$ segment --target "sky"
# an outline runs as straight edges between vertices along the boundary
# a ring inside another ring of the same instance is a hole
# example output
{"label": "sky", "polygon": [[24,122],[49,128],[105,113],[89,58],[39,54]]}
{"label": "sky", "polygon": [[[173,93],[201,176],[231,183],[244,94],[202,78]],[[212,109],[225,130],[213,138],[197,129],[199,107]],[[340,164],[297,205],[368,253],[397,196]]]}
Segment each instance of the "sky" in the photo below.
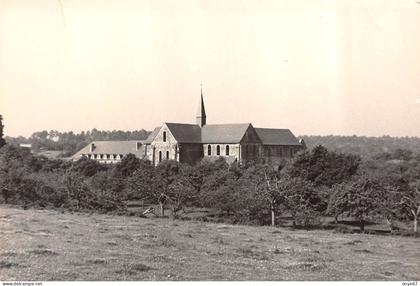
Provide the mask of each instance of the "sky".
{"label": "sky", "polygon": [[104,130],[151,130],[165,122],[194,123],[202,83],[208,124],[233,123],[252,123],[254,127],[288,128],[296,135],[311,135],[420,136],[420,1],[412,0],[331,1],[323,0],[241,0],[138,0],[0,0],[0,111],[7,136],[29,136],[34,132],[43,130],[74,131],[97,129]]}

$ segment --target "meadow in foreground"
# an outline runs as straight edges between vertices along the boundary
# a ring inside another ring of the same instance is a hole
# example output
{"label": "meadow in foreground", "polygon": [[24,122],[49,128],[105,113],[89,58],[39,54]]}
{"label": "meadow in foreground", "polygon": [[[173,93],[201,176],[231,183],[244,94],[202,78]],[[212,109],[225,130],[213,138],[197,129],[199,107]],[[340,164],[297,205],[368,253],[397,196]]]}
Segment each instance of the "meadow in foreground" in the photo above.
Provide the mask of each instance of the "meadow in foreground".
{"label": "meadow in foreground", "polygon": [[287,228],[241,226],[155,218],[151,219],[132,217],[77,213],[71,214],[48,210],[25,210],[2,205],[0,209],[0,280],[272,280],[420,280],[420,239],[412,237],[388,236],[360,234],[344,234],[323,230],[294,230]]}

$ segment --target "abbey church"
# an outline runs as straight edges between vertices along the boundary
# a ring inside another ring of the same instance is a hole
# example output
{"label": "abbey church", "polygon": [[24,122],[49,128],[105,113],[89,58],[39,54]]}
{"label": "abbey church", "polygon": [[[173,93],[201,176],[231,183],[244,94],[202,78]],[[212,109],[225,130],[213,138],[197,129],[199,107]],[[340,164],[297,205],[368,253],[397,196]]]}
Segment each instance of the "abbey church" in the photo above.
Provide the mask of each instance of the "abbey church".
{"label": "abbey church", "polygon": [[130,152],[140,158],[150,160],[155,166],[164,160],[175,160],[179,162],[194,163],[204,158],[213,160],[223,156],[229,164],[235,161],[242,162],[264,158],[268,162],[275,162],[287,157],[291,157],[306,146],[303,141],[298,141],[289,129],[256,128],[251,123],[235,124],[208,124],[202,92],[201,93],[195,124],[167,123],[155,128],[148,138],[142,141],[96,141],[92,142],[72,156],[73,161],[85,157],[96,160],[102,163],[117,163]]}

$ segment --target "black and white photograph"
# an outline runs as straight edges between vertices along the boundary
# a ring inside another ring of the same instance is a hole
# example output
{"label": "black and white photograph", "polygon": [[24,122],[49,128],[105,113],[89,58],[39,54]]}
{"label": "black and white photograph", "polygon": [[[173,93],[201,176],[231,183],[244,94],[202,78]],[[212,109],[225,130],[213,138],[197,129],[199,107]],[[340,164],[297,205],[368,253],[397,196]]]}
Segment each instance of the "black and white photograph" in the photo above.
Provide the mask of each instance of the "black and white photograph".
{"label": "black and white photograph", "polygon": [[420,281],[420,27],[420,0],[31,0],[0,0],[0,286],[38,286],[66,282],[76,285],[103,281],[109,284],[181,281],[199,282],[317,283],[321,281],[373,284],[386,282],[401,286],[416,286]]}

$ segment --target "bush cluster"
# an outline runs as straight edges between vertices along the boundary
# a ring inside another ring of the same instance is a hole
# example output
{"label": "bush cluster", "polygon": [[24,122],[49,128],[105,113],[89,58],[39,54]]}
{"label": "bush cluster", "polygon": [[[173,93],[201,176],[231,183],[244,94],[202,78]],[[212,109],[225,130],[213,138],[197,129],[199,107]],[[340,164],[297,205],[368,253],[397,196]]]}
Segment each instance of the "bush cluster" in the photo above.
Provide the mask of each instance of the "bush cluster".
{"label": "bush cluster", "polygon": [[202,160],[194,166],[171,161],[164,161],[154,168],[148,161],[138,159],[132,154],[127,155],[120,163],[113,165],[102,165],[92,160],[84,158],[74,162],[60,161],[34,156],[26,150],[7,144],[0,149],[0,186],[4,202],[12,204],[120,213],[126,211],[126,201],[138,200],[160,206],[160,215],[164,216],[168,207],[176,217],[188,207],[210,208],[218,210],[225,222],[253,224],[258,225],[277,225],[281,217],[290,216],[294,226],[310,227],[321,223],[321,217],[347,215],[356,219],[362,232],[368,219],[380,216],[393,225],[393,221],[409,219],[413,221],[413,229],[417,232],[417,220],[420,213],[420,156],[397,151],[406,155],[402,157],[396,153],[386,156],[378,156],[362,160],[357,156],[332,152],[321,146],[300,153],[294,158],[275,166],[264,162],[248,162],[240,165],[236,163],[229,165],[221,158],[215,161]]}

